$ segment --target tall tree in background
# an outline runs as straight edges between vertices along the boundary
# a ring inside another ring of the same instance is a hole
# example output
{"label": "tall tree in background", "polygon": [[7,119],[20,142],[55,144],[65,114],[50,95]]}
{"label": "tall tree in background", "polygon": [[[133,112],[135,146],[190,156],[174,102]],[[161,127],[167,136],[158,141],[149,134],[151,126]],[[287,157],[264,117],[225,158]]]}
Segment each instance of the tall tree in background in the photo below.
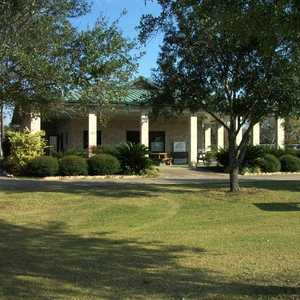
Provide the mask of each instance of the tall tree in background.
{"label": "tall tree in background", "polygon": [[[164,34],[164,41],[158,61],[159,66],[154,75],[155,80],[159,88],[152,101],[155,110],[170,110],[181,111],[188,109],[193,112],[204,110],[212,116],[228,130],[229,144],[230,178],[230,191],[239,191],[238,172],[243,159],[253,126],[265,116],[271,114],[279,116],[285,116],[299,111],[300,37],[300,11],[296,1],[281,1],[263,0],[259,1],[243,0],[220,1],[216,0],[157,0],[162,9],[161,15],[157,17],[150,15],[143,16],[140,25],[140,38],[143,43],[156,31],[161,30]],[[243,130],[243,137],[241,142],[237,143],[237,135]]]}
{"label": "tall tree in background", "polygon": [[[64,104],[66,99],[72,99],[75,92],[78,100],[78,109],[82,110],[92,104],[99,111],[99,107],[107,106],[119,96],[126,92],[126,83],[136,69],[136,58],[130,54],[135,45],[122,36],[118,28],[118,22],[109,23],[105,18],[101,17],[93,28],[80,32],[73,27],[70,20],[86,14],[90,8],[87,0],[1,0],[0,5],[1,16],[0,21],[0,37],[2,42],[0,46],[0,106],[10,106],[21,111],[46,112],[62,110],[67,109]],[[0,145],[0,156],[2,151]]]}

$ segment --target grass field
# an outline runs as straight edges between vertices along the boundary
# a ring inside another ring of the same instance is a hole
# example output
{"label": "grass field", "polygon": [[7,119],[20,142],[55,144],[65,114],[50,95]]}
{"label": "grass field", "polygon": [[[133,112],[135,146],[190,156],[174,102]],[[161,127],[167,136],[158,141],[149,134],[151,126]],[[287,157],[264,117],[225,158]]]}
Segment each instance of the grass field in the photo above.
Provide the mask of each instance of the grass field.
{"label": "grass field", "polygon": [[222,185],[201,186],[123,185],[119,184],[103,186],[78,185],[58,183],[42,183],[18,184],[10,182],[0,183],[0,299],[7,299],[290,299],[300,299],[300,185],[296,182],[263,182],[254,185],[249,183],[240,194],[230,195]]}

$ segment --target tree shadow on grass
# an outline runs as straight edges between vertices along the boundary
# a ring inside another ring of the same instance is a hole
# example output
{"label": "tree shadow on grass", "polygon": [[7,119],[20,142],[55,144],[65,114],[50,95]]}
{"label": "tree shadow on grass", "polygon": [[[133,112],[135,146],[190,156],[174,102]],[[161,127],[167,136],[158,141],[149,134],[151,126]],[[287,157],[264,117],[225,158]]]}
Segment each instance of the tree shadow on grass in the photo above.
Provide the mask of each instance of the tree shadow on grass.
{"label": "tree shadow on grass", "polygon": [[180,299],[201,298],[214,295],[216,300],[223,296],[232,299],[247,296],[280,296],[293,297],[300,294],[300,288],[286,286],[250,284],[246,282],[234,282],[226,281],[222,275],[208,270],[184,266],[177,261],[187,255],[202,256],[207,255],[206,249],[196,248],[191,248],[179,245],[169,246],[155,241],[148,243],[133,239],[113,239],[109,233],[99,233],[92,237],[69,233],[64,223],[51,223],[41,227],[27,227],[0,221],[0,298],[9,299],[63,299],[67,298],[108,299],[141,298],[148,299],[152,297]]}
{"label": "tree shadow on grass", "polygon": [[300,211],[300,203],[293,202],[287,203],[271,202],[273,203],[254,203],[254,205],[260,209],[265,211],[276,212],[291,212]]}
{"label": "tree shadow on grass", "polygon": [[[8,194],[13,193],[50,192],[58,192],[73,194],[84,193],[90,195],[114,198],[143,197],[153,198],[164,192],[177,194],[189,192],[190,193],[198,193],[199,189],[204,190],[216,190],[221,189],[228,190],[228,179],[176,179],[164,180],[164,184],[149,182],[131,182],[119,180],[115,181],[71,181],[67,182],[61,181],[46,181],[30,179],[20,180],[9,180],[0,178],[0,191]],[[296,180],[248,179],[241,179],[240,183],[242,188],[249,188],[264,189],[274,191],[281,191],[300,192],[300,186]]]}

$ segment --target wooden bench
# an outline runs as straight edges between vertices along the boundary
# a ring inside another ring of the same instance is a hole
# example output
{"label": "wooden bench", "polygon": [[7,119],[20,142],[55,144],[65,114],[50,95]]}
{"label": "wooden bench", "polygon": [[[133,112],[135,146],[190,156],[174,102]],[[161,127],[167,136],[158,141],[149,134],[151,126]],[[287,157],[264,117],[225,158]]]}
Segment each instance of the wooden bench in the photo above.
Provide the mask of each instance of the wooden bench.
{"label": "wooden bench", "polygon": [[154,152],[152,153],[151,153],[150,157],[154,160],[155,160],[165,163],[167,165],[171,165],[172,163],[172,157],[170,153],[165,152],[161,152],[157,153],[158,152]]}

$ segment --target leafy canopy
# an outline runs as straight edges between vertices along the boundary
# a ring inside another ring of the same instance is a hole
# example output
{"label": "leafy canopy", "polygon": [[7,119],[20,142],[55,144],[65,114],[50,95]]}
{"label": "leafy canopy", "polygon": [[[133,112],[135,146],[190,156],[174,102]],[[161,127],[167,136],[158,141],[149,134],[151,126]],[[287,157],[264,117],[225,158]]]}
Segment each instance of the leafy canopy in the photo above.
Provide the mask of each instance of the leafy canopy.
{"label": "leafy canopy", "polygon": [[71,19],[86,14],[89,10],[89,2],[85,0],[26,0],[6,1],[0,1],[0,7],[2,14],[0,22],[0,37],[2,41],[0,48],[0,102],[16,106],[20,105],[23,109],[37,109],[46,111],[52,108],[57,111],[57,105],[61,105],[67,97],[71,98],[73,92],[79,92],[80,98],[79,104],[86,105],[91,103],[102,104],[111,101],[113,97],[125,90],[124,83],[134,72],[136,65],[136,58],[130,54],[135,44],[123,37],[117,26],[117,21],[111,24],[104,18],[100,18],[95,26],[85,31],[80,32],[72,26]]}
{"label": "leafy canopy", "polygon": [[[300,49],[299,45],[300,11],[297,1],[253,0],[232,0],[228,1],[210,0],[157,0],[163,9],[160,16],[145,15],[141,20],[140,27],[140,41],[146,41],[156,30],[162,30],[164,34],[164,41],[158,61],[158,67],[155,73],[155,80],[159,88],[153,98],[152,103],[156,111],[181,111],[188,109],[193,112],[204,110],[211,115],[227,129],[229,138],[230,166],[232,176],[237,180],[238,168],[243,160],[252,127],[264,117],[271,114],[283,116],[299,113],[300,103],[299,99]],[[237,134],[246,127],[241,143],[237,144]]]}

